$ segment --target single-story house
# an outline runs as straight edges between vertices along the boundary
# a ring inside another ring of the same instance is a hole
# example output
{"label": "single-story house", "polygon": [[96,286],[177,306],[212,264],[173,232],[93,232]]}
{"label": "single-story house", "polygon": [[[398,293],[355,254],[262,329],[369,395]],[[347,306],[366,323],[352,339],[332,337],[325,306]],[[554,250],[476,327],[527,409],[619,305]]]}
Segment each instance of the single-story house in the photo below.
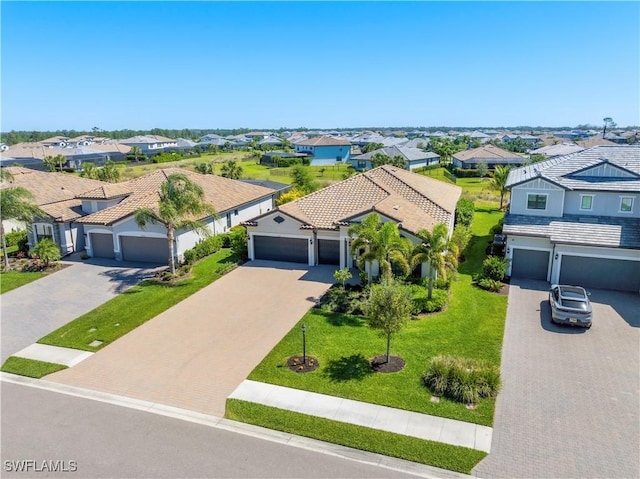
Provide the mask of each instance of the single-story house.
{"label": "single-story house", "polygon": [[508,274],[513,278],[531,278],[555,283],[572,284],[593,288],[640,292],[640,145],[628,146],[598,146],[565,156],[550,159],[510,171],[506,186],[512,191],[509,212],[505,215],[503,232],[507,237],[506,258],[510,260]]}
{"label": "single-story house", "polygon": [[480,147],[459,152],[452,155],[453,163],[454,167],[466,169],[477,168],[478,163],[483,163],[489,168],[494,168],[499,165],[508,166],[521,166],[527,162],[528,158],[498,147],[492,144],[488,144]]}
{"label": "single-story house", "polygon": [[174,149],[178,147],[178,143],[176,140],[157,135],[138,135],[130,138],[119,140],[119,143],[126,145],[130,147],[136,146],[140,148],[143,154],[148,155],[160,153],[166,149]]}
{"label": "single-story house", "polygon": [[[258,259],[299,263],[311,265],[330,264],[341,268],[354,266],[354,259],[350,250],[349,226],[360,222],[371,213],[378,213],[384,221],[392,221],[398,224],[401,234],[416,244],[421,241],[415,234],[422,229],[431,230],[436,224],[445,223],[451,233],[454,226],[455,208],[462,191],[460,187],[389,165],[385,165],[354,176],[279,207],[245,222],[249,236],[248,247],[250,260]],[[427,273],[423,267],[423,276]]]}
{"label": "single-story house", "polygon": [[437,165],[440,161],[440,156],[433,152],[427,152],[419,148],[415,148],[398,146],[392,146],[383,148],[359,155],[351,158],[351,163],[354,168],[359,171],[363,171],[372,168],[372,158],[377,154],[382,154],[392,158],[399,156],[405,161],[405,169],[412,170],[431,165]]}
{"label": "single-story house", "polygon": [[549,145],[533,150],[529,151],[529,155],[541,155],[547,158],[552,158],[560,156],[564,156],[573,153],[586,149],[574,143],[558,143],[560,144]]}

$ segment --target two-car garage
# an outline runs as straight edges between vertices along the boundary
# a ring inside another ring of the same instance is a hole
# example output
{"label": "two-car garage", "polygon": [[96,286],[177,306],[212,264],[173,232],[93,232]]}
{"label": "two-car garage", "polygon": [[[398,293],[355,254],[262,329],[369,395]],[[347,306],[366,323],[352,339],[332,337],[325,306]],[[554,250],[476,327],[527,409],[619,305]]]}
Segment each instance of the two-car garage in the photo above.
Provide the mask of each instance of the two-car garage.
{"label": "two-car garage", "polygon": [[[296,238],[275,236],[257,235],[252,235],[253,247],[253,251],[255,259],[309,264],[310,251],[310,247],[313,248],[313,238]],[[340,242],[337,240],[325,239],[316,239],[317,249],[311,250],[313,255],[317,258],[318,264],[323,264],[340,265]]]}
{"label": "two-car garage", "polygon": [[635,292],[640,292],[640,261],[636,261],[606,258],[569,255],[561,255],[559,283],[564,284],[576,284],[588,288]]}
{"label": "two-car garage", "polygon": [[[168,243],[166,238],[147,237],[119,235],[121,257],[123,261],[156,263],[157,264],[168,264],[170,256]],[[99,233],[92,232],[89,234],[92,257],[114,259],[116,258],[116,252],[114,248],[113,234],[109,233]]]}

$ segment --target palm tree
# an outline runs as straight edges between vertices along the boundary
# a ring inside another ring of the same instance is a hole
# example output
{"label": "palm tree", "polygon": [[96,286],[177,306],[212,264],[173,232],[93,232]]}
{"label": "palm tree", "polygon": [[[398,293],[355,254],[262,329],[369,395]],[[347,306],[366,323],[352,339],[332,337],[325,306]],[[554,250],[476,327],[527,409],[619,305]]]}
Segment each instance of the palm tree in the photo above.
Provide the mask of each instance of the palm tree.
{"label": "palm tree", "polygon": [[165,226],[167,230],[167,238],[169,246],[171,273],[175,275],[175,231],[184,228],[191,229],[203,236],[208,236],[210,232],[202,221],[192,219],[206,215],[218,217],[213,207],[204,202],[204,192],[202,188],[183,174],[173,174],[168,176],[166,181],[161,185],[160,197],[157,210],[149,208],[139,208],[135,213],[135,221],[143,230],[148,223],[159,223]]}
{"label": "palm tree", "polygon": [[136,146],[132,146],[130,152],[131,155],[133,155],[136,162],[139,162],[139,157],[143,156],[142,155],[142,151],[140,147]]}
{"label": "palm tree", "polygon": [[500,193],[500,209],[504,208],[503,207],[503,200],[505,195],[508,191],[506,185],[510,169],[508,166],[498,165],[495,168],[493,176],[491,180],[490,187]]}
{"label": "palm tree", "polygon": [[60,250],[58,246],[52,239],[48,238],[44,238],[37,243],[31,250],[31,253],[36,255],[43,261],[45,268],[48,268],[51,263],[60,260],[61,256]]}
{"label": "palm tree", "polygon": [[221,168],[221,176],[231,179],[239,179],[242,175],[243,169],[237,162],[233,160],[228,160]]}
{"label": "palm tree", "polygon": [[375,243],[378,232],[382,226],[380,216],[376,214],[371,214],[364,218],[362,222],[354,225],[349,228],[349,234],[352,238],[351,245],[351,252],[357,259],[359,270],[365,269],[365,265],[368,265],[368,283],[371,284],[372,280],[372,263],[376,260],[375,247]]}
{"label": "palm tree", "polygon": [[0,234],[2,238],[2,249],[4,257],[5,267],[7,270],[9,266],[4,226],[4,220],[15,219],[28,223],[37,217],[42,217],[47,215],[39,207],[32,203],[34,197],[29,191],[22,187],[12,187],[0,190]]}
{"label": "palm tree", "polygon": [[94,163],[90,162],[84,162],[82,165],[82,169],[79,176],[91,179],[98,179],[99,175],[98,174],[98,169],[96,165]]}
{"label": "palm tree", "polygon": [[417,236],[424,241],[415,247],[411,259],[411,265],[414,269],[418,264],[427,263],[429,267],[428,299],[432,299],[433,285],[434,277],[438,274],[444,277],[447,270],[455,271],[457,264],[456,254],[451,251],[448,235],[448,229],[445,223],[436,224],[431,232],[427,230],[423,229],[417,232]]}

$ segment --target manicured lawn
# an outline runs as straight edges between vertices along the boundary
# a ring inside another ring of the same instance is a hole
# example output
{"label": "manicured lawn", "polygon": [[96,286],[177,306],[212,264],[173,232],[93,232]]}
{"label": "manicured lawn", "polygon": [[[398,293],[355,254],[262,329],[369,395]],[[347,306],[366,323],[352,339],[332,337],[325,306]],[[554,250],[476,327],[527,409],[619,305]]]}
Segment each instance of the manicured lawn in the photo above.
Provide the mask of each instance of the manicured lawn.
{"label": "manicured lawn", "polygon": [[[385,350],[385,340],[368,327],[365,318],[321,311],[317,309],[311,309],[254,370],[249,379],[306,390],[486,425],[492,425],[495,399],[482,399],[475,410],[467,409],[464,405],[443,399],[438,404],[430,402],[430,395],[422,384],[421,377],[430,359],[440,354],[456,355],[486,360],[499,367],[507,297],[484,291],[472,285],[471,275],[477,271],[482,262],[490,227],[501,217],[501,212],[476,212],[473,228],[474,239],[467,251],[467,261],[461,265],[457,281],[452,284],[450,302],[447,309],[443,312],[412,321],[391,339],[392,354],[402,356],[407,364],[402,371],[390,374],[372,373],[367,361]],[[285,365],[287,358],[302,351],[300,327],[306,325],[307,353],[316,357],[320,363],[320,368],[312,373],[302,374],[292,373]]]}
{"label": "manicured lawn", "polygon": [[0,370],[4,372],[35,378],[40,378],[53,373],[67,368],[67,366],[63,365],[46,362],[19,357],[11,356],[5,362]]}
{"label": "manicured lawn", "polygon": [[[171,286],[147,280],[119,295],[95,309],[69,323],[39,340],[39,343],[90,351],[97,351],[152,318],[219,278],[214,269],[218,264],[234,262],[231,251],[226,248],[197,263],[193,268],[190,277]],[[88,345],[95,340],[104,341],[101,345],[94,347]]]}
{"label": "manicured lawn", "polygon": [[41,278],[46,275],[45,273],[33,272],[4,272],[0,274],[0,294],[10,291],[24,285]]}
{"label": "manicured lawn", "polygon": [[306,415],[237,400],[227,400],[225,416],[230,419],[237,420],[269,428],[275,429],[367,451],[382,454],[446,469],[469,474],[475,465],[486,456],[484,452],[406,436]]}

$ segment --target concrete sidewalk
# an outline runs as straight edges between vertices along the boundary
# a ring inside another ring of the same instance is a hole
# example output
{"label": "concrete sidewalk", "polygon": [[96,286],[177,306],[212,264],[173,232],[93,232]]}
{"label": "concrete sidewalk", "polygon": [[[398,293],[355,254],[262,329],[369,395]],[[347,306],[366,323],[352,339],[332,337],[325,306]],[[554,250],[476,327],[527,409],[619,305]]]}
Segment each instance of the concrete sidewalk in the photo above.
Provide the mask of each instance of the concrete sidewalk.
{"label": "concrete sidewalk", "polygon": [[71,367],[92,356],[94,353],[80,350],[35,343],[17,352],[12,356],[58,364],[60,364]]}
{"label": "concrete sidewalk", "polygon": [[248,380],[244,380],[228,398],[251,402],[305,414],[423,439],[490,452],[492,437],[492,428],[470,423],[382,406],[336,397]]}

